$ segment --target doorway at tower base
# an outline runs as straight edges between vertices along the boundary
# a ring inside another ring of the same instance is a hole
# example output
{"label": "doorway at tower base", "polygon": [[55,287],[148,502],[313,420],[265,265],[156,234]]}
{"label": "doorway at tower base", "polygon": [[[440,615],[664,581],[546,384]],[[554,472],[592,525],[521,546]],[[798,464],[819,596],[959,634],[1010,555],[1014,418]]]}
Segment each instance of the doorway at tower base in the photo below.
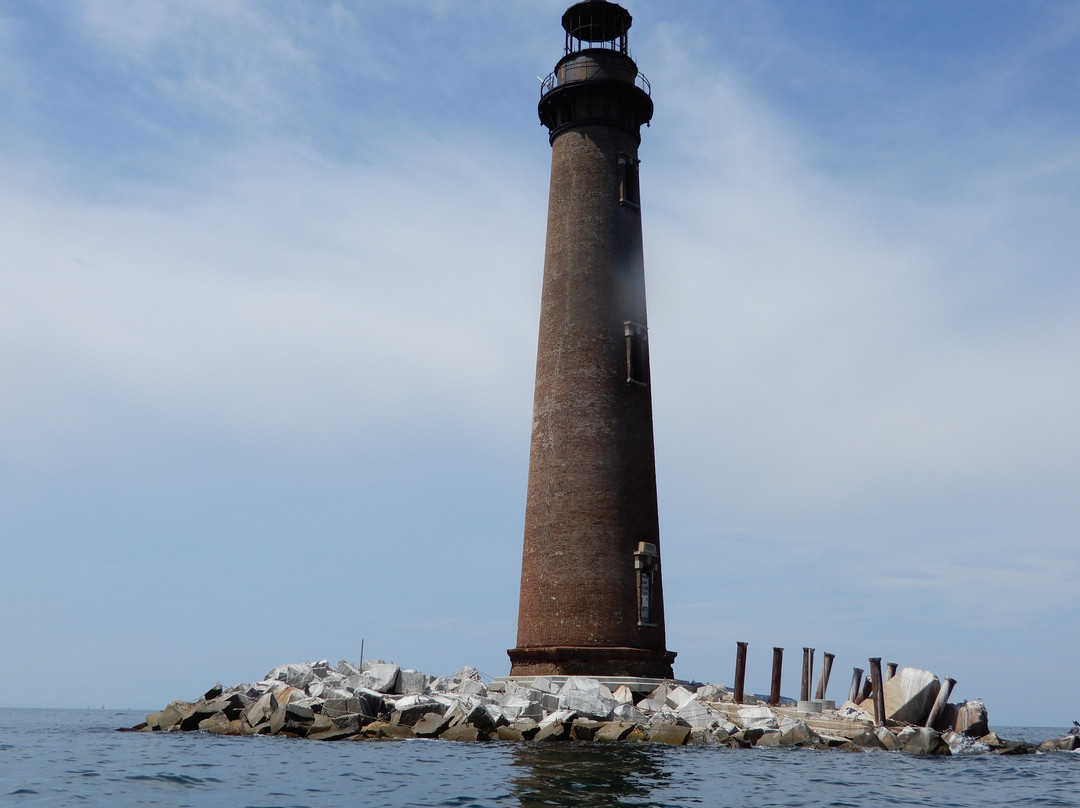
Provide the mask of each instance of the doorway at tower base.
{"label": "doorway at tower base", "polygon": [[672,665],[677,652],[627,647],[602,647],[540,646],[509,649],[508,654],[512,663],[510,676],[558,676],[629,677],[651,679],[673,679]]}

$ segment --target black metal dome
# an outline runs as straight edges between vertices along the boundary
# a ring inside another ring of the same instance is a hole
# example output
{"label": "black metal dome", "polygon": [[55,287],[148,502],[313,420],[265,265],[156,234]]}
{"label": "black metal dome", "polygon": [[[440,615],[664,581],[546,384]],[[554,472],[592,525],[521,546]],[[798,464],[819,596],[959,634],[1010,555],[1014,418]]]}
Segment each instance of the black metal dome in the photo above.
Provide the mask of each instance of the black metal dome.
{"label": "black metal dome", "polygon": [[632,23],[632,15],[620,5],[602,0],[586,0],[569,7],[562,17],[562,24],[569,37],[588,43],[625,41],[628,30]]}

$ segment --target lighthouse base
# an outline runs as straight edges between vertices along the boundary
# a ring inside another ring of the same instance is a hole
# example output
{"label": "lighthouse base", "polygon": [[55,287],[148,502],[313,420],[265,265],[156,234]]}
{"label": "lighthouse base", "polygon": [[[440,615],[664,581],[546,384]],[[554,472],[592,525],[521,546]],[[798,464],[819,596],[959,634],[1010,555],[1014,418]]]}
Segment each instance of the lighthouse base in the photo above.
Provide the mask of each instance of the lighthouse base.
{"label": "lighthouse base", "polygon": [[512,664],[510,676],[546,676],[631,677],[649,679],[673,679],[672,664],[676,656],[676,652],[624,647],[589,647],[543,646],[511,649],[507,651]]}

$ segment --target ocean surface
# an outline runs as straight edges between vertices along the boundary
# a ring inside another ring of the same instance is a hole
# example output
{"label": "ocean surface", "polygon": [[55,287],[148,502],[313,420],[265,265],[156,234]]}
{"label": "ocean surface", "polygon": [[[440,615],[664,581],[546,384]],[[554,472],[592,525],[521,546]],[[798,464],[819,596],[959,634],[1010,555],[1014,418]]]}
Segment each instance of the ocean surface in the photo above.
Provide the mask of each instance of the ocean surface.
{"label": "ocean surface", "polygon": [[[844,753],[789,749],[739,749],[634,745],[463,743],[441,741],[321,742],[269,737],[229,738],[200,733],[117,733],[115,728],[136,725],[145,715],[137,711],[0,709],[0,806],[228,806],[232,808],[355,806],[526,806],[837,806],[1080,806],[1080,753],[922,758],[891,752]],[[1003,738],[1037,741],[1064,734],[1063,728],[995,728]]]}

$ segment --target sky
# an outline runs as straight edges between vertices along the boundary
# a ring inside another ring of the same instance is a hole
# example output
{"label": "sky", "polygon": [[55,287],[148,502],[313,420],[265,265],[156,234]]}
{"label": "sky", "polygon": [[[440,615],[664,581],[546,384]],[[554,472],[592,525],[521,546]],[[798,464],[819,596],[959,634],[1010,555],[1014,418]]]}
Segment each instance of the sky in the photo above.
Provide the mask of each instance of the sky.
{"label": "sky", "polygon": [[[379,658],[438,675],[472,664],[489,676],[506,675],[514,646],[550,152],[536,113],[540,82],[562,54],[564,0],[251,1],[9,0],[0,6],[0,628],[5,671],[0,706],[155,708],[221,684],[251,682],[287,661]],[[772,647],[785,647],[784,694],[797,695],[803,646],[837,654],[829,696],[843,701],[853,668],[876,656],[958,679],[953,700],[984,698],[992,726],[1067,726],[1080,717],[1080,275],[1080,5],[1039,0],[807,0],[637,0],[629,43],[657,107],[640,156],[667,634],[679,678],[732,684],[736,641],[749,642],[747,690],[768,693]]]}

